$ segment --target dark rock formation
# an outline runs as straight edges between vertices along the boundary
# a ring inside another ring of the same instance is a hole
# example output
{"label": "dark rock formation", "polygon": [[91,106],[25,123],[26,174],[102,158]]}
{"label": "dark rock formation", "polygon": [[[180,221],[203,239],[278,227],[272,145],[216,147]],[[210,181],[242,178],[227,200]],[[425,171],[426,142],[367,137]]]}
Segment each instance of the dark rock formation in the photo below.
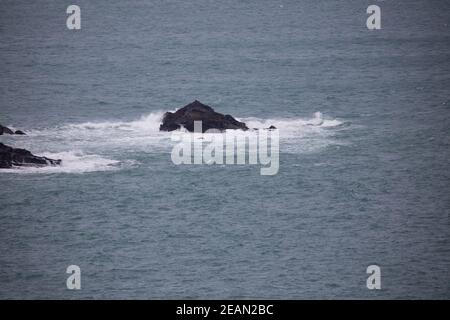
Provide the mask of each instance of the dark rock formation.
{"label": "dark rock formation", "polygon": [[0,125],[0,135],[7,134],[14,134],[14,132],[10,129],[7,127],[3,127],[5,126]]}
{"label": "dark rock formation", "polygon": [[15,132],[9,128],[4,126],[0,125],[0,135],[7,134],[9,134],[13,135],[11,134],[25,135],[25,133],[23,131],[19,130],[15,131]]}
{"label": "dark rock formation", "polygon": [[33,155],[30,151],[23,149],[13,148],[0,143],[0,168],[10,168],[14,166],[38,166],[36,167],[52,165],[53,166],[61,164],[61,160],[57,160],[51,159],[45,157],[41,157]]}
{"label": "dark rock formation", "polygon": [[270,127],[266,128],[253,128],[253,130],[261,130],[259,129],[264,130],[269,130],[269,131],[277,129],[275,126],[271,125]]}
{"label": "dark rock formation", "polygon": [[204,132],[210,129],[217,129],[221,131],[228,129],[234,129],[249,130],[245,123],[238,121],[230,115],[224,115],[215,111],[209,106],[203,104],[195,99],[195,101],[178,110],[174,113],[170,112],[165,113],[160,127],[160,131],[173,131],[178,129],[182,126],[192,133],[194,130],[194,121],[202,121],[202,130]]}

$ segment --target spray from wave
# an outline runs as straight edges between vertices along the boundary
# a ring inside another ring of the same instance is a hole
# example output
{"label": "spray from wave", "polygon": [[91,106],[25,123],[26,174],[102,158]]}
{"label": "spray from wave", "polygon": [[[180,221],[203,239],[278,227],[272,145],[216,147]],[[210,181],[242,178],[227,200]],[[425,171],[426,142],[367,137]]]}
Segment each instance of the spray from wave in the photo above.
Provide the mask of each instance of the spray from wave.
{"label": "spray from wave", "polygon": [[[77,137],[102,139],[105,138],[112,139],[126,135],[130,137],[136,137],[145,136],[150,138],[154,136],[162,137],[167,136],[167,133],[158,131],[161,123],[164,112],[161,111],[142,116],[137,120],[126,122],[122,121],[112,122],[88,122],[77,124],[67,124],[54,128],[39,130],[33,130],[28,134],[32,136],[51,135],[64,135],[68,137]],[[320,129],[315,131],[317,132],[324,128],[339,127],[343,123],[335,119],[328,119],[320,112],[315,112],[312,118],[308,119],[297,118],[295,119],[276,119],[242,118],[238,120],[245,122],[250,129],[262,129],[267,128],[271,125],[275,125],[280,130],[280,134],[286,138],[298,136],[298,134],[303,132],[307,133],[312,130],[310,127],[316,127]]]}

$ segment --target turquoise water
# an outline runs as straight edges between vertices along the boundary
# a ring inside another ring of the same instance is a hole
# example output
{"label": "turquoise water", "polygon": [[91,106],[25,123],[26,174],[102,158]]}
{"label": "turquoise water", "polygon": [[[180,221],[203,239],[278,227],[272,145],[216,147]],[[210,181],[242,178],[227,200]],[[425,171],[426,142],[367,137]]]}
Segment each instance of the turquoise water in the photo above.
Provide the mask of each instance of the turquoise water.
{"label": "turquoise water", "polygon": [[[449,2],[441,1],[376,1],[382,9],[382,30],[370,31],[365,26],[367,1],[138,1],[81,1],[82,30],[70,32],[65,26],[67,4],[57,1],[1,1],[0,6],[0,124],[27,131],[28,136],[0,136],[1,143],[26,148],[35,154],[64,159],[62,168],[1,170],[0,185],[0,298],[449,298],[450,236],[449,104],[450,70]],[[260,176],[260,165],[173,165],[170,155],[173,145],[169,133],[157,132],[163,112],[181,107],[196,99],[261,129],[274,123],[280,130],[280,169],[276,176]],[[382,269],[382,291],[366,289],[366,268],[375,263]],[[82,290],[66,290],[66,267],[72,264],[81,266]]]}

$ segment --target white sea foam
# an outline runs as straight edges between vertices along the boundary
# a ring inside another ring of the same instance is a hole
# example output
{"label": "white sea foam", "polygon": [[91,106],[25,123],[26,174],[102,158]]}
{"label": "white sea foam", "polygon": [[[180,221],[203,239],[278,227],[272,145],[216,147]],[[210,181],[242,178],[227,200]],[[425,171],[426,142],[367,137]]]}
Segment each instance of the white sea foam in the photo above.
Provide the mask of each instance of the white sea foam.
{"label": "white sea foam", "polygon": [[[88,122],[76,124],[67,124],[53,128],[38,130],[33,130],[29,132],[30,136],[50,135],[54,136],[63,134],[63,135],[75,137],[85,136],[90,136],[97,139],[109,139],[127,134],[136,137],[145,136],[149,137],[157,135],[161,136],[165,134],[158,131],[161,123],[164,112],[156,112],[141,116],[139,119],[128,122],[124,121]],[[315,112],[312,118],[301,118],[285,119],[281,118],[277,119],[243,118],[238,120],[246,122],[249,128],[263,129],[273,125],[279,129],[282,136],[297,136],[298,133],[311,131],[310,127],[327,128],[339,126],[343,123],[338,120],[325,118],[321,112]]]}
{"label": "white sea foam", "polygon": [[[134,152],[155,153],[161,152],[168,153],[174,145],[170,139],[171,133],[158,131],[164,112],[149,113],[131,121],[110,121],[75,123],[64,124],[54,127],[27,131],[26,139],[21,139],[19,147],[30,149],[37,155],[42,155],[54,159],[62,159],[62,166],[37,168],[25,167],[3,170],[1,172],[15,172],[34,173],[39,172],[50,173],[54,172],[77,173],[114,170],[126,167],[124,163],[114,159],[110,154],[126,154],[126,158],[132,161]],[[336,131],[344,122],[324,116],[321,112],[317,112],[308,118],[277,118],[273,119],[245,118],[237,119],[245,122],[250,129],[264,129],[273,125],[279,129],[280,139],[280,151],[288,153],[305,153],[314,152],[336,142],[333,137]],[[192,134],[180,129],[180,134]],[[52,153],[44,152],[51,149]],[[239,136],[240,131],[234,133]],[[12,136],[11,139],[19,139]]]}
{"label": "white sea foam", "polygon": [[246,123],[249,128],[256,128],[258,129],[267,128],[273,125],[279,129],[281,137],[292,138],[298,137],[300,135],[306,135],[313,132],[317,133],[322,131],[327,132],[322,129],[336,127],[342,124],[342,122],[336,119],[326,119],[321,112],[315,112],[312,118],[301,118],[285,119],[281,118],[269,119],[249,118],[241,119]]}
{"label": "white sea foam", "polygon": [[60,166],[30,167],[24,166],[20,166],[9,169],[2,169],[1,172],[18,173],[30,174],[31,173],[84,173],[98,171],[104,171],[117,170],[124,166],[132,164],[131,162],[123,163],[119,161],[106,158],[96,155],[90,155],[86,154],[81,151],[64,151],[66,152],[50,153],[44,153],[39,155],[54,159],[61,159],[62,161]]}
{"label": "white sea foam", "polygon": [[102,131],[109,130],[133,132],[138,132],[142,134],[155,132],[159,130],[159,126],[161,122],[164,112],[157,112],[142,116],[138,119],[133,121],[125,122],[89,122],[78,124],[69,124],[62,127],[63,130],[74,130],[78,131],[82,130],[95,131],[97,130]]}

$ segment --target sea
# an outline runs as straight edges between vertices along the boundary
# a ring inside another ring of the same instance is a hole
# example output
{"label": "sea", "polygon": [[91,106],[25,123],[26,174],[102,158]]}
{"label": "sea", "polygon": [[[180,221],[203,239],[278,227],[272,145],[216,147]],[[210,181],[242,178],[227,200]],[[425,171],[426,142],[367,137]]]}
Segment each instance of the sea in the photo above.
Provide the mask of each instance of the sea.
{"label": "sea", "polygon": [[[0,123],[28,134],[0,136],[1,143],[62,161],[59,167],[0,169],[0,299],[450,299],[450,2],[442,0],[319,0],[311,1],[289,0],[113,0],[35,1],[1,0],[0,5]],[[181,108],[196,99],[259,130],[274,125],[279,131],[279,171],[273,175],[260,175],[260,164],[175,164],[170,157],[175,144],[171,133],[158,131],[164,113]],[[66,25],[70,3],[80,7],[81,30],[69,30]],[[380,7],[381,29],[369,30],[366,24],[370,4]],[[67,267],[73,265],[80,267],[81,289],[69,290]],[[381,289],[368,289],[368,266],[378,265]]]}

